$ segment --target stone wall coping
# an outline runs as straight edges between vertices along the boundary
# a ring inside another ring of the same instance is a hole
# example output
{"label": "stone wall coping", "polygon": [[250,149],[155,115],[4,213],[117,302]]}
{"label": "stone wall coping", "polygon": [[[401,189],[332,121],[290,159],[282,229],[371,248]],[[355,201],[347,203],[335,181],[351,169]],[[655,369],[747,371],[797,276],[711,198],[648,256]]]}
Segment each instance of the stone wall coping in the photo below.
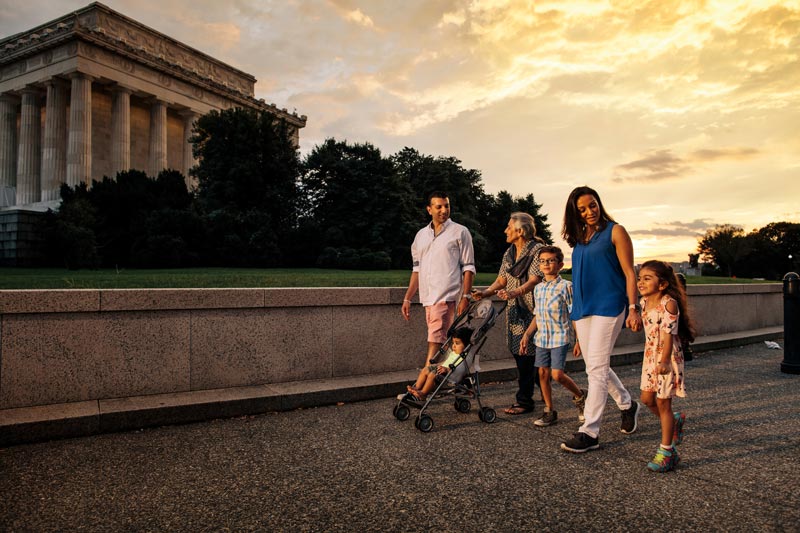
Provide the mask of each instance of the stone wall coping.
{"label": "stone wall coping", "polygon": [[[176,289],[164,288],[142,289],[55,289],[33,290],[0,290],[0,314],[100,312],[247,308],[360,306],[365,305],[401,305],[406,289],[402,287],[327,287],[323,288],[194,288]],[[707,295],[775,293],[782,292],[782,283],[762,284],[690,285],[687,290],[690,297]]]}
{"label": "stone wall coping", "polygon": [[754,283],[752,284],[718,284],[696,285],[688,285],[687,290],[688,296],[735,294],[782,293],[783,283]]}

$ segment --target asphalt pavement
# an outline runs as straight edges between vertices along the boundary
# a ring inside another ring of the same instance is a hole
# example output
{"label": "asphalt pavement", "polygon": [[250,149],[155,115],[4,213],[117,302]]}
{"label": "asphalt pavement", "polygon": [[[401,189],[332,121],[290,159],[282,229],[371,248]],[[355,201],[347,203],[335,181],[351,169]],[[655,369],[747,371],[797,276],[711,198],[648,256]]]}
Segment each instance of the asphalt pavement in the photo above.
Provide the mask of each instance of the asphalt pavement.
{"label": "asphalt pavement", "polygon": [[[698,353],[686,366],[687,398],[674,402],[687,415],[679,468],[666,474],[651,473],[646,467],[659,442],[658,420],[643,408],[636,434],[621,434],[619,411],[609,399],[600,436],[601,449],[579,455],[562,452],[558,445],[580,426],[566,390],[554,387],[559,424],[543,429],[532,424],[542,411],[541,402],[533,414],[512,417],[501,412],[513,400],[514,382],[486,383],[482,402],[497,409],[498,419],[490,425],[478,419],[476,401],[468,414],[456,412],[452,399],[436,403],[430,410],[435,426],[429,434],[414,428],[414,415],[402,423],[392,415],[395,399],[381,399],[0,448],[0,531],[172,531],[401,532],[648,531],[800,531],[800,471],[797,452],[800,441],[800,376],[780,373],[783,352],[759,343]],[[638,397],[640,364],[615,368],[625,385]],[[586,374],[577,371],[572,377],[585,388]]]}

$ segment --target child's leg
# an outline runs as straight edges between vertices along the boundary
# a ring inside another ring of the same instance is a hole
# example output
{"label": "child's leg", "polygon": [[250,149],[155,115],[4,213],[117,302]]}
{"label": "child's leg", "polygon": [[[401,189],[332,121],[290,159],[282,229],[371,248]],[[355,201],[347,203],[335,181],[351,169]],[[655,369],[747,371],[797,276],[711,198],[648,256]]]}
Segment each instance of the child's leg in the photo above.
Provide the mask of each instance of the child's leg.
{"label": "child's leg", "polygon": [[413,388],[417,390],[421,390],[425,384],[431,372],[428,370],[428,366],[424,366],[420,372],[418,378],[413,387]]}
{"label": "child's leg", "polygon": [[656,404],[656,393],[648,391],[642,391],[640,397],[641,402],[647,406],[654,415],[660,416],[659,410]]}
{"label": "child's leg", "polygon": [[552,410],[553,406],[552,399],[552,388],[550,380],[551,374],[551,369],[548,367],[539,367],[540,388],[542,393],[543,401],[545,402],[547,410]]}
{"label": "child's leg", "polygon": [[662,435],[661,440],[661,444],[666,447],[671,447],[672,445],[674,427],[674,414],[672,410],[672,403],[671,398],[659,398],[656,400],[658,413],[661,423],[661,431]]}
{"label": "child's leg", "polygon": [[580,397],[582,393],[581,389],[577,385],[563,370],[556,369],[552,369],[552,375],[553,379],[559,383],[573,394],[574,397]]}
{"label": "child's leg", "polygon": [[426,380],[424,384],[420,390],[423,399],[436,388],[436,373],[432,372],[429,372]]}

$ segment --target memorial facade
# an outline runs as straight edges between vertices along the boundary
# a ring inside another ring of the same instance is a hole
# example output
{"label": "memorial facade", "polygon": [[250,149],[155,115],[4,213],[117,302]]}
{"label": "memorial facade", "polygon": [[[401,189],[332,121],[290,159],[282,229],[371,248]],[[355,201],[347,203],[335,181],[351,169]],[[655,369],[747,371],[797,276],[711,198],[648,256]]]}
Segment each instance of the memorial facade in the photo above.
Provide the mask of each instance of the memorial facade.
{"label": "memorial facade", "polygon": [[134,168],[155,176],[165,168],[180,170],[185,176],[194,163],[189,139],[194,119],[210,111],[238,107],[266,110],[289,124],[297,144],[299,129],[305,126],[306,118],[254,98],[255,78],[146,26],[97,2],[27,31],[0,40],[0,208],[44,206],[58,200],[60,183],[75,184],[115,176],[117,172]]}
{"label": "memorial facade", "polygon": [[165,168],[180,170],[187,178],[187,188],[193,185],[188,171],[195,163],[189,141],[194,120],[209,111],[240,107],[267,111],[288,124],[296,146],[299,142],[299,130],[305,126],[306,118],[255,98],[254,77],[173,39],[97,2],[50,22],[0,40],[0,265],[34,264],[37,214],[59,205],[61,183],[75,185],[114,176],[120,171],[137,168],[154,177]]}

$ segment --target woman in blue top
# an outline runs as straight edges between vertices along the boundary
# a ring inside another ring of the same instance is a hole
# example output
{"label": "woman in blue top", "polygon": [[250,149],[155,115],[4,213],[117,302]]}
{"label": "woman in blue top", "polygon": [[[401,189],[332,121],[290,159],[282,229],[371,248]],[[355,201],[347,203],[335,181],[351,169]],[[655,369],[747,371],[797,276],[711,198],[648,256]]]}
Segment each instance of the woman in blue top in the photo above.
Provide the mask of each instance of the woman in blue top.
{"label": "woman in blue top", "polygon": [[633,247],[629,234],[607,214],[596,191],[584,185],[572,191],[566,204],[562,236],[573,250],[572,261],[573,305],[570,318],[574,321],[580,349],[585,362],[588,379],[588,390],[584,413],[585,421],[576,434],[561,445],[562,450],[579,453],[599,448],[598,437],[607,394],[611,395],[622,412],[621,432],[628,434],[636,431],[639,406],[610,367],[610,355],[623,324],[637,332],[642,328],[633,260]]}

